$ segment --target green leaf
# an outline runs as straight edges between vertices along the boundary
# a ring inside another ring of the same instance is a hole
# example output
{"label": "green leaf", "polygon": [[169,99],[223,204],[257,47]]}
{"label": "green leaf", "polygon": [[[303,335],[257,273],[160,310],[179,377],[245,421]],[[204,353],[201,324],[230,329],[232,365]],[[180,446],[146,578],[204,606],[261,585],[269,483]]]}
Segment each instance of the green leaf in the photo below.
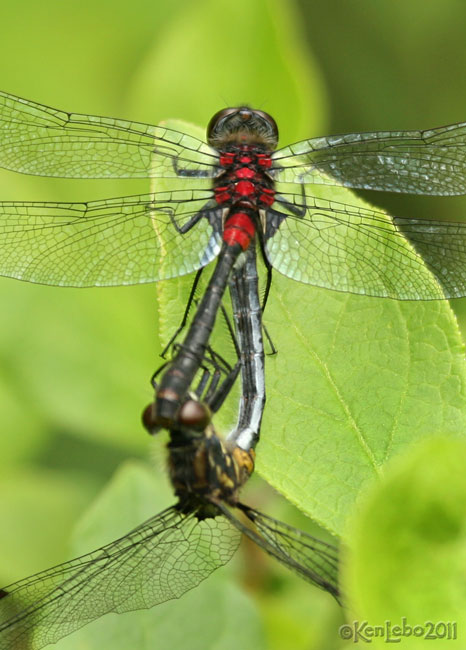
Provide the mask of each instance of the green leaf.
{"label": "green leaf", "polygon": [[[342,533],[345,521],[362,491],[382,474],[385,463],[393,456],[405,450],[412,442],[434,434],[465,431],[466,414],[464,349],[454,316],[447,301],[405,302],[337,293],[294,283],[275,274],[264,320],[278,349],[277,358],[268,358],[266,364],[268,396],[257,463],[260,474],[299,507],[334,532]],[[360,203],[348,192],[331,190],[331,196],[355,205]],[[426,268],[426,281],[432,281]]]}
{"label": "green leaf", "polygon": [[[389,619],[392,625],[400,625],[404,616],[408,625],[425,625],[425,621],[436,623],[458,621],[458,638],[465,640],[463,625],[466,606],[466,482],[464,468],[466,453],[466,441],[445,437],[430,440],[416,446],[407,456],[390,467],[383,482],[371,492],[354,523],[352,551],[348,556],[344,577],[345,586],[355,619],[368,620],[371,625],[382,624]],[[425,638],[410,638],[401,641],[410,648],[425,648]],[[446,638],[442,647],[448,647]]]}
{"label": "green leaf", "polygon": [[82,511],[91,495],[89,486],[79,482],[75,474],[64,473],[40,469],[30,469],[8,473],[2,472],[0,480],[0,519],[2,523],[0,530],[0,584],[4,586],[21,577],[32,574],[65,559],[69,535],[76,518]]}

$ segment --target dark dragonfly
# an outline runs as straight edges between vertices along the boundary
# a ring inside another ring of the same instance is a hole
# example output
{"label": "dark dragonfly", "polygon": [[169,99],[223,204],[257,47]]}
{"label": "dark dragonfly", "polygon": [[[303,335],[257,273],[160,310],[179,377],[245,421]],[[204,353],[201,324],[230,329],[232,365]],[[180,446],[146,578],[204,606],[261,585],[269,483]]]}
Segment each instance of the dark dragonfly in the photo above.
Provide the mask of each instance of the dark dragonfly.
{"label": "dark dragonfly", "polygon": [[[171,481],[178,500],[176,504],[159,513],[123,537],[95,551],[17,582],[0,590],[0,650],[10,650],[17,647],[36,650],[56,641],[109,612],[122,612],[150,607],[180,596],[200,583],[216,569],[229,561],[237,549],[243,534],[301,577],[329,592],[340,602],[341,598],[338,586],[338,552],[335,547],[286,524],[271,518],[239,501],[239,491],[254,469],[254,450],[247,451],[231,443],[224,442],[217,436],[210,420],[210,413],[220,407],[237,373],[237,366],[226,371],[209,349],[205,361],[206,370],[197,389],[191,392],[181,407],[176,425],[170,432],[168,463]],[[210,407],[199,400],[201,396],[208,400]],[[150,411],[146,410],[146,422],[150,421]],[[208,367],[215,370],[209,375]]]}
{"label": "dark dragonfly", "polygon": [[[466,295],[466,224],[394,217],[391,221],[383,212],[319,198],[317,185],[341,185],[352,188],[435,195],[465,194],[466,123],[424,131],[377,132],[309,139],[277,150],[278,129],[271,115],[245,107],[223,109],[212,118],[207,131],[207,144],[187,134],[159,126],[60,111],[3,93],[0,97],[0,167],[29,174],[75,178],[173,178],[173,189],[86,203],[0,202],[0,273],[28,281],[65,286],[102,286],[156,281],[186,274],[202,268],[219,255],[213,276],[179,355],[161,380],[156,409],[160,424],[170,428],[199,366],[224,292],[233,269],[244,251],[257,244],[267,266],[304,283],[347,292],[409,300],[425,300]],[[425,263],[435,275],[431,278],[424,272]]]}
{"label": "dark dragonfly", "polygon": [[[259,297],[259,282],[254,244],[245,251],[241,264],[234,266],[228,280],[234,329],[223,303],[221,307],[235,349],[237,360],[235,372],[205,343],[202,357],[194,356],[192,349],[186,341],[174,346],[175,361],[166,362],[153,376],[152,383],[156,393],[154,403],[148,407],[143,420],[146,427],[153,435],[160,429],[161,422],[158,408],[161,400],[161,390],[158,377],[162,377],[161,382],[167,384],[167,376],[173,376],[175,367],[179,370],[175,377],[178,390],[169,404],[173,412],[180,399],[180,391],[189,389],[182,364],[186,358],[191,364],[192,372],[189,377],[193,379],[195,370],[204,366],[200,386],[204,385],[213,361],[217,364],[213,375],[218,377],[219,367],[230,377],[230,381],[224,379],[222,395],[216,397],[218,405],[214,410],[218,410],[220,404],[226,397],[238,373],[241,373],[241,391],[239,401],[237,424],[228,436],[227,441],[247,450],[254,449],[259,440],[261,423],[266,400],[265,385],[265,360],[262,331],[262,308]],[[190,332],[197,329],[197,321],[206,317],[200,306],[190,326]],[[209,399],[204,398],[204,406],[211,403]],[[201,422],[193,421],[193,424],[202,425],[202,412]],[[193,291],[188,302],[192,303]],[[186,312],[183,324],[187,319]]]}

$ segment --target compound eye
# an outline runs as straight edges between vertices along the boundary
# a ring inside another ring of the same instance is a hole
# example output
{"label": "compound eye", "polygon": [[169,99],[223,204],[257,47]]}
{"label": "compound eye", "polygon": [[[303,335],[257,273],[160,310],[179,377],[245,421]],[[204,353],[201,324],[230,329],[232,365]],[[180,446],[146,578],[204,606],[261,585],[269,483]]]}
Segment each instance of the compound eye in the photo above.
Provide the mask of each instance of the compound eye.
{"label": "compound eye", "polygon": [[142,414],[142,423],[145,428],[149,434],[154,435],[160,430],[160,426],[155,416],[155,403],[150,403],[144,410]]}
{"label": "compound eye", "polygon": [[209,425],[212,415],[210,410],[207,405],[194,400],[187,400],[180,408],[177,419],[179,425],[186,428],[202,431]]}
{"label": "compound eye", "polygon": [[227,108],[219,111],[212,117],[208,125],[207,130],[207,140],[209,141],[213,135],[214,132],[217,128],[220,123],[228,116],[238,112],[238,108]]}
{"label": "compound eye", "polygon": [[278,141],[278,127],[276,122],[272,116],[264,111],[257,110],[256,109],[255,114],[261,117],[268,125],[268,126]]}
{"label": "compound eye", "polygon": [[222,110],[215,114],[211,119],[207,127],[207,139],[209,139],[213,132],[221,121],[225,119],[227,116],[237,112],[238,108],[222,108]]}

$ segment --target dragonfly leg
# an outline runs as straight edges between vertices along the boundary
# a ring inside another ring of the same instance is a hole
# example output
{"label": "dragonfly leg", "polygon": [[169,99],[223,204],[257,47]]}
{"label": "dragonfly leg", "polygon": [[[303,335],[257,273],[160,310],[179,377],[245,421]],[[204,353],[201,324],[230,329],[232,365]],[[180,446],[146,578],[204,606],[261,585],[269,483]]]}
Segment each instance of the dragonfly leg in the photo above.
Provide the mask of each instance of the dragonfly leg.
{"label": "dragonfly leg", "polygon": [[184,169],[179,167],[177,158],[175,156],[172,160],[173,168],[177,176],[181,177],[198,178],[208,178],[212,177],[212,173],[208,170]]}
{"label": "dragonfly leg", "polygon": [[276,195],[275,199],[288,210],[290,213],[299,218],[303,218],[305,216],[307,209],[305,190],[304,183],[301,187],[302,204],[298,205],[289,201],[281,195]]}
{"label": "dragonfly leg", "polygon": [[165,359],[168,351],[180,333],[186,325],[191,307],[194,300],[197,288],[203,269],[204,268],[200,268],[197,272],[191,288],[189,297],[187,305],[180,324],[177,328],[175,332],[171,337],[169,341],[162,352],[160,356]]}

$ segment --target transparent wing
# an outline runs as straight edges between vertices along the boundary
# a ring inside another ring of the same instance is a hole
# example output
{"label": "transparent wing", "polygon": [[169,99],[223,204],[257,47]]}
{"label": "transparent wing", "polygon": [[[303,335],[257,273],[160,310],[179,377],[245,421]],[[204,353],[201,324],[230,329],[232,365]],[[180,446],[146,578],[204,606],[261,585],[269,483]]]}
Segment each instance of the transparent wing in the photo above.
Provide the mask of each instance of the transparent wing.
{"label": "transparent wing", "polygon": [[[265,249],[268,259],[275,269],[289,277],[304,283],[340,291],[405,300],[428,300],[466,296],[466,224],[413,219],[389,218],[382,212],[313,197],[309,192],[305,197],[289,194],[276,201],[272,210],[268,211]],[[296,216],[296,208],[302,209],[303,217]],[[291,201],[295,212],[290,211]]]}
{"label": "transparent wing", "polygon": [[240,533],[223,517],[198,520],[195,513],[186,515],[171,507],[152,518],[126,536],[93,552],[10,585],[0,592],[0,650],[37,650],[48,644],[53,643],[99,617],[110,612],[122,612],[151,607],[155,605],[180,596],[197,585],[219,567],[229,561],[239,545]]}
{"label": "transparent wing", "polygon": [[221,503],[220,508],[230,521],[265,551],[283,564],[306,580],[330,593],[340,602],[340,593],[338,585],[338,549],[332,545],[322,541],[302,531],[270,517],[243,504],[237,506],[255,526],[256,531],[244,525]]}
{"label": "transparent wing", "polygon": [[273,155],[274,162],[281,168],[274,172],[276,181],[338,185],[355,188],[430,195],[458,195],[466,193],[466,122],[423,131],[387,131],[350,134],[304,140],[281,149]]}
{"label": "transparent wing", "polygon": [[[200,171],[203,175],[212,176],[216,171],[218,156],[214,150],[197,138],[166,128],[131,121],[66,112],[45,106],[5,93],[0,93],[0,167],[21,173],[45,176],[77,178],[127,178],[172,177],[179,176],[180,170]],[[153,155],[157,154],[156,165]]]}
{"label": "transparent wing", "polygon": [[[132,284],[156,281],[186,274],[207,264],[219,251],[217,228],[221,228],[221,211],[217,208],[209,209],[210,190],[179,190],[171,192],[161,192],[82,203],[16,202],[0,202],[0,274],[6,276],[43,284],[82,287]],[[181,232],[200,212],[203,216],[186,232]]]}

